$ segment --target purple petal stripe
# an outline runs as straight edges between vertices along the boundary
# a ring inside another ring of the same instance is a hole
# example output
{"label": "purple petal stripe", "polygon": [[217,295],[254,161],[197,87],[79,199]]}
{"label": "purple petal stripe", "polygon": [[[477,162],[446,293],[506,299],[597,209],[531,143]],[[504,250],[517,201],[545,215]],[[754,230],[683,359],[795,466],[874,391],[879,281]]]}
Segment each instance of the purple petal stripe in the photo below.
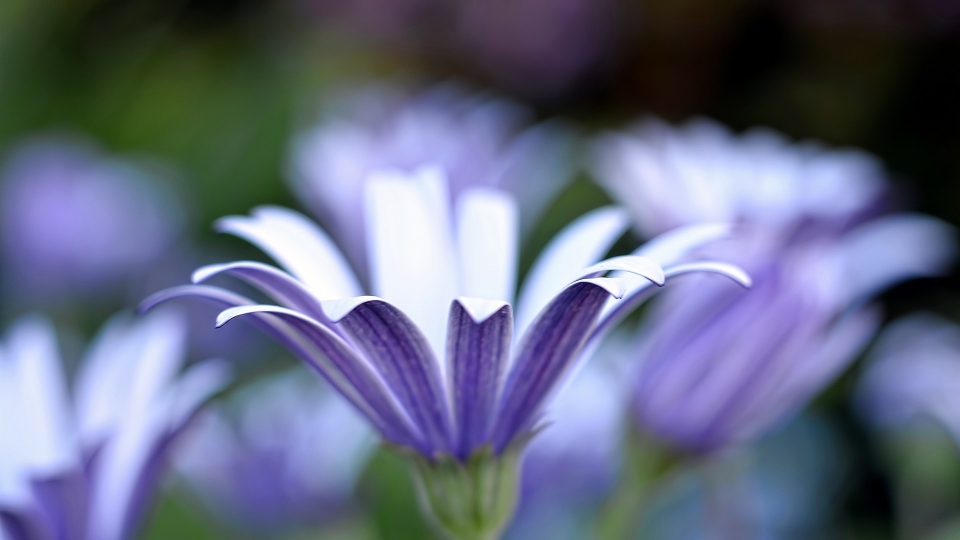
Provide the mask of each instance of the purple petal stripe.
{"label": "purple petal stripe", "polygon": [[455,419],[458,435],[456,453],[462,459],[468,457],[471,452],[487,440],[498,391],[509,357],[513,325],[512,311],[510,305],[505,305],[488,318],[478,324],[459,301],[454,301],[450,308],[447,350]]}
{"label": "purple petal stripe", "polygon": [[[272,337],[286,346],[316,371],[347,399],[389,440],[419,448],[420,444],[416,442],[421,437],[411,435],[406,428],[410,423],[405,420],[392,426],[387,419],[402,415],[392,403],[392,397],[374,373],[375,383],[356,387],[343,373],[338,364],[345,364],[349,371],[352,363],[367,365],[357,358],[346,343],[328,329],[323,330],[337,338],[330,346],[334,351],[344,353],[335,359],[329,357],[297,328],[289,324],[289,320],[257,312],[268,312],[272,309],[285,309],[273,306],[255,306],[253,301],[236,293],[215,287],[200,285],[186,285],[163,290],[149,297],[141,304],[140,309],[145,311],[158,304],[171,299],[186,296],[200,297],[226,307],[248,311],[234,311],[234,316],[253,314],[252,321]],[[298,313],[298,317],[307,317]],[[368,396],[361,393],[369,392]]]}
{"label": "purple petal stripe", "polygon": [[218,326],[222,326],[234,318],[251,315],[259,319],[275,320],[290,328],[296,335],[285,335],[279,339],[297,355],[327,378],[335,388],[356,406],[381,433],[387,440],[423,451],[427,446],[411,419],[405,415],[395,398],[373,367],[352,348],[346,341],[317,321],[301,313],[283,307],[258,305],[237,307],[225,310],[218,318]]}
{"label": "purple petal stripe", "polygon": [[426,438],[433,452],[452,452],[452,426],[447,396],[442,383],[438,362],[424,336],[412,321],[397,308],[382,300],[374,299],[359,305],[339,322],[355,344],[372,362]]}
{"label": "purple petal stripe", "polygon": [[544,402],[583,346],[605,302],[610,296],[610,292],[602,286],[591,282],[577,282],[561,292],[540,314],[523,337],[516,360],[509,373],[499,403],[493,431],[492,440],[496,451],[502,451],[521,431],[530,427]]}

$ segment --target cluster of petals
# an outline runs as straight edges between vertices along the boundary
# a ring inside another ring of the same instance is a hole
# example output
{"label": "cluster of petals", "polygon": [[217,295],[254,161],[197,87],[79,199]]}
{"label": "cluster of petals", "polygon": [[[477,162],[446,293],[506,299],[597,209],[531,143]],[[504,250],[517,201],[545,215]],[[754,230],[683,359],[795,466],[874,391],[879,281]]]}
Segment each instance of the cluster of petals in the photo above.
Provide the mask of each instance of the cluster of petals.
{"label": "cluster of petals", "polygon": [[[371,290],[376,296],[364,295],[358,279],[328,236],[305,216],[279,207],[259,207],[249,216],[231,216],[218,221],[217,229],[249,240],[277,261],[285,270],[258,262],[237,262],[203,267],[194,273],[195,284],[164,290],[145,301],[144,308],[178,296],[200,296],[224,305],[218,325],[242,316],[263,328],[315,369],[369,421],[386,441],[434,458],[445,454],[464,460],[483,447],[499,453],[539,427],[546,404],[601,336],[665,281],[682,274],[701,271],[719,273],[747,285],[750,279],[738,267],[715,261],[678,262],[689,250],[728,234],[726,225],[700,225],[678,230],[646,244],[630,255],[600,260],[629,225],[625,213],[612,206],[587,213],[563,230],[534,263],[513,307],[517,268],[517,212],[513,199],[502,192],[484,188],[465,190],[452,209],[443,170],[427,167],[408,174],[398,171],[377,171],[366,181],[364,213]],[[277,303],[268,306],[223,288],[199,284],[219,275],[230,275],[253,286]]]}
{"label": "cluster of petals", "polygon": [[639,370],[634,398],[636,414],[643,426],[686,450],[710,453],[731,444],[753,440],[796,412],[852,362],[878,329],[882,317],[868,301],[875,294],[898,281],[941,273],[953,259],[955,233],[950,226],[930,216],[893,212],[889,207],[889,191],[880,162],[862,151],[828,149],[814,143],[794,143],[772,131],[759,129],[738,135],[711,121],[698,119],[676,128],[651,118],[626,131],[603,135],[595,142],[594,168],[603,185],[630,210],[635,228],[646,237],[699,221],[718,219],[735,224],[737,237],[709,245],[700,254],[734,262],[750,273],[755,285],[745,295],[721,282],[683,283],[660,297],[638,339]]}
{"label": "cluster of petals", "polygon": [[208,398],[228,381],[230,374],[225,362],[210,360],[195,364],[178,375],[186,356],[185,345],[186,329],[181,319],[169,312],[158,311],[140,320],[118,316],[105,326],[81,363],[71,394],[58,351],[57,337],[50,323],[38,317],[27,317],[14,324],[0,346],[0,460],[0,537],[15,540],[74,539],[79,540],[128,540],[136,536],[138,526],[173,449]]}

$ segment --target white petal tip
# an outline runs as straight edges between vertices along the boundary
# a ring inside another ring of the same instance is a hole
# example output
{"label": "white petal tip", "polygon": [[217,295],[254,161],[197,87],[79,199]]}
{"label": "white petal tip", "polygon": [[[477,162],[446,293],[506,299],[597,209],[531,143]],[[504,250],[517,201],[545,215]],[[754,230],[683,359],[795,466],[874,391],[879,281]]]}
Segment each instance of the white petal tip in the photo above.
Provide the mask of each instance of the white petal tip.
{"label": "white petal tip", "polygon": [[481,324],[503,308],[505,306],[509,306],[509,303],[499,300],[492,300],[480,298],[466,297],[458,297],[455,301],[462,307],[476,324]]}
{"label": "white petal tip", "polygon": [[340,321],[361,305],[373,301],[384,301],[380,298],[375,296],[359,296],[347,298],[327,300],[321,301],[321,307],[324,313],[330,321],[335,323]]}
{"label": "white petal tip", "polygon": [[226,265],[220,264],[211,264],[199,268],[194,271],[191,276],[191,282],[195,284],[201,283],[220,272],[224,267]]}
{"label": "white petal tip", "polygon": [[692,263],[679,264],[667,268],[666,276],[672,277],[695,272],[706,272],[718,274],[725,276],[733,280],[742,286],[748,288],[752,286],[752,279],[748,273],[738,266],[729,263],[713,261],[700,261]]}
{"label": "white petal tip", "polygon": [[582,276],[595,276],[610,271],[619,271],[626,272],[638,275],[648,279],[656,285],[661,286],[665,283],[666,278],[663,268],[654,260],[648,257],[631,255],[610,258],[590,266],[581,273]]}
{"label": "white petal tip", "polygon": [[219,313],[216,320],[216,328],[220,328],[232,320],[236,318],[244,315],[262,310],[263,306],[249,305],[245,305],[243,306],[237,306],[226,309]]}

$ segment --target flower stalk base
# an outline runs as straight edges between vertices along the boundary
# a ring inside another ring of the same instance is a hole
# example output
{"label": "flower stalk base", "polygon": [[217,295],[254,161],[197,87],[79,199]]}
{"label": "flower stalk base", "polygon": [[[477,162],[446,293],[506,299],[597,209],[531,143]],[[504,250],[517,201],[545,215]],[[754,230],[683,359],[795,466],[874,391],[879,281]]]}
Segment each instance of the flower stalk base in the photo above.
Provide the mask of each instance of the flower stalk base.
{"label": "flower stalk base", "polygon": [[457,540],[496,540],[510,521],[516,507],[519,482],[520,448],[509,449],[500,455],[495,455],[488,446],[476,452],[463,462],[449,455],[443,455],[433,460],[411,452],[403,452],[416,482],[421,509],[431,522],[449,538]]}

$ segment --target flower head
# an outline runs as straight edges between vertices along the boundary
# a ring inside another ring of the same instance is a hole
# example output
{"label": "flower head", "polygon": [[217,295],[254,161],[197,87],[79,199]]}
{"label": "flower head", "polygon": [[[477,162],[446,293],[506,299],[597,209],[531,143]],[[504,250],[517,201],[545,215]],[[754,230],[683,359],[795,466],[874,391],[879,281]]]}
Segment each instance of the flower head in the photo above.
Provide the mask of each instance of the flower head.
{"label": "flower head", "polygon": [[[510,457],[537,429],[547,403],[583,352],[656,286],[675,275],[702,270],[717,272],[745,283],[750,280],[736,267],[714,262],[675,264],[675,259],[690,248],[726,233],[725,226],[694,227],[651,243],[635,254],[596,263],[626,227],[625,215],[617,208],[601,208],[572,223],[539,258],[520,292],[515,320],[513,306],[517,239],[515,207],[510,196],[490,189],[467,190],[457,201],[456,211],[451,211],[444,174],[437,169],[421,169],[410,175],[397,171],[375,172],[367,182],[365,204],[368,257],[374,296],[363,296],[358,281],[330,239],[304,216],[278,207],[260,207],[249,217],[227,217],[217,223],[220,230],[246,238],[272,256],[286,271],[257,262],[238,262],[200,268],[193,277],[199,283],[220,274],[231,274],[268,294],[278,305],[263,305],[224,289],[203,285],[185,286],[160,292],[145,302],[145,308],[176,296],[203,296],[228,308],[218,318],[219,326],[238,317],[247,318],[274,336],[330,382],[374,427],[384,440],[412,454],[423,476],[430,472],[488,486],[505,486],[506,492],[488,500],[496,504],[477,511],[494,515],[483,523],[497,529],[512,511],[510,484],[516,481]],[[469,516],[451,515],[453,507],[434,513],[447,529],[475,525]],[[446,480],[422,484],[432,506],[450,504],[443,490]],[[625,275],[604,277],[610,271]]]}
{"label": "flower head", "polygon": [[709,453],[734,443],[755,439],[797,410],[851,362],[877,329],[880,317],[864,301],[892,283],[941,271],[952,258],[953,230],[928,216],[885,213],[880,203],[888,193],[879,163],[861,152],[827,150],[812,144],[794,146],[778,135],[761,130],[738,137],[712,122],[696,121],[678,129],[651,120],[630,133],[605,136],[597,142],[597,172],[613,193],[632,206],[637,229],[648,235],[698,220],[725,219],[737,224],[737,237],[708,246],[703,253],[726,258],[744,267],[754,279],[754,288],[744,295],[720,282],[683,284],[664,294],[640,336],[642,361],[635,395],[637,416],[645,427],[684,449]]}
{"label": "flower head", "polygon": [[132,539],[171,452],[205,400],[225,383],[229,374],[222,362],[208,361],[189,367],[183,375],[177,376],[184,359],[185,327],[170,313],[158,312],[140,321],[117,317],[104,327],[82,363],[70,394],[58,353],[54,329],[41,318],[25,318],[13,325],[0,349],[0,443],[0,530],[12,538],[65,538],[115,540]]}
{"label": "flower head", "polygon": [[369,429],[348,405],[336,397],[316,378],[300,370],[279,373],[250,385],[201,420],[196,433],[179,454],[177,465],[183,479],[224,522],[234,527],[274,533],[292,528],[307,528],[333,520],[348,507],[355,482],[374,447],[374,439]]}
{"label": "flower head", "polygon": [[[223,289],[205,286],[168,289],[147,300],[146,307],[175,296],[198,295],[232,306],[219,315],[218,324],[246,316],[273,334],[319,372],[359,409],[387,441],[418,451],[431,459],[445,453],[463,459],[487,444],[498,453],[536,427],[544,405],[582,351],[655,284],[662,285],[666,277],[695,270],[716,271],[746,283],[747,279],[737,268],[718,263],[672,264],[679,251],[725,232],[724,228],[697,228],[661,241],[636,254],[595,263],[627,225],[618,208],[597,209],[571,225],[542,255],[520,293],[515,323],[512,306],[516,260],[516,219],[513,201],[503,193],[485,189],[470,190],[459,199],[456,215],[451,217],[443,175],[436,169],[422,169],[409,176],[399,172],[375,173],[367,183],[366,211],[373,289],[378,296],[364,296],[348,265],[325,234],[300,214],[277,207],[260,207],[249,217],[227,217],[217,227],[255,243],[286,268],[287,272],[260,263],[240,262],[199,268],[193,279],[199,283],[219,274],[232,274],[271,296],[279,305],[260,305]],[[641,277],[602,277],[611,270]]]}
{"label": "flower head", "polygon": [[6,277],[17,290],[27,291],[32,297],[81,292],[102,292],[129,282],[129,278],[147,269],[164,253],[178,232],[177,212],[168,193],[140,168],[128,161],[103,156],[87,144],[49,138],[30,141],[16,148],[6,163],[0,182],[0,244]]}

